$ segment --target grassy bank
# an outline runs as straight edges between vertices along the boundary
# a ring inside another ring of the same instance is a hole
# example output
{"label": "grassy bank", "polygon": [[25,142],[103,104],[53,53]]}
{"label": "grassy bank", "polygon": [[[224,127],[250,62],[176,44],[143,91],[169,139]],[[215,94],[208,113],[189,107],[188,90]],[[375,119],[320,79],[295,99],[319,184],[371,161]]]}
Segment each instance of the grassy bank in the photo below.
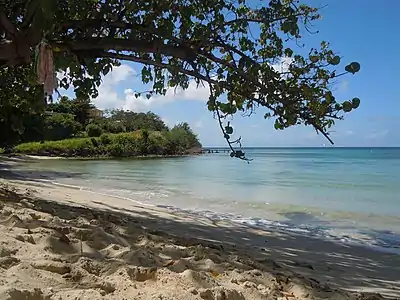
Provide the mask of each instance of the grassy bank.
{"label": "grassy bank", "polygon": [[183,131],[178,135],[171,131],[167,132],[138,130],[134,132],[114,134],[103,134],[99,137],[93,137],[75,138],[56,141],[34,142],[19,144],[13,148],[13,153],[22,154],[44,156],[79,157],[132,157],[153,155],[157,156],[170,155],[180,155],[193,153],[194,146],[189,135],[187,137]]}

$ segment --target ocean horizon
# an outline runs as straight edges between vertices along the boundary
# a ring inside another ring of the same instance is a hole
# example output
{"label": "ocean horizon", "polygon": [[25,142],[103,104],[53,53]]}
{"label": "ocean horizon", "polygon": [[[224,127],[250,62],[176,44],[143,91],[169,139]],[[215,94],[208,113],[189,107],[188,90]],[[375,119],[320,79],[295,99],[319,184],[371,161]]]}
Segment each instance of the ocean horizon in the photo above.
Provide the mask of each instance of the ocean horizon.
{"label": "ocean horizon", "polygon": [[[19,165],[14,168],[16,172],[61,184],[69,185],[150,205],[207,217],[214,220],[226,220],[254,227],[295,232],[319,238],[335,240],[341,243],[354,243],[400,254],[400,147],[328,147],[242,147],[248,157],[254,160],[247,164],[240,160],[231,158],[227,152],[163,159],[78,160],[42,160]],[[226,147],[216,147],[204,146],[205,149],[229,149]]]}

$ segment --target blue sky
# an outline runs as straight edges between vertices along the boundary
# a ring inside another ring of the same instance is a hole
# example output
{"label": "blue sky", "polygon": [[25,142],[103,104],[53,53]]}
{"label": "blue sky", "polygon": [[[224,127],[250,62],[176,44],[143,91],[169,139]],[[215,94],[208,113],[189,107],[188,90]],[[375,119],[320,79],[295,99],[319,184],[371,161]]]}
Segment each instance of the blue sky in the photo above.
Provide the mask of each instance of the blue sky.
{"label": "blue sky", "polygon": [[[321,11],[323,19],[315,23],[315,28],[320,34],[313,35],[307,34],[304,38],[307,50],[322,40],[330,42],[331,48],[342,56],[343,66],[352,61],[359,61],[362,69],[358,74],[346,76],[337,84],[335,96],[340,100],[347,100],[357,96],[361,99],[360,107],[346,116],[345,121],[338,121],[332,130],[331,137],[337,146],[400,146],[400,134],[397,129],[400,124],[400,91],[398,83],[400,79],[400,41],[397,31],[400,27],[400,19],[398,15],[400,8],[400,1],[390,0],[373,1],[353,0],[349,1],[339,0],[308,0],[312,6],[327,6]],[[135,70],[140,72],[141,66],[124,62],[122,67],[116,69],[106,77],[99,91],[101,95],[93,102],[101,108],[122,108],[140,111],[153,111],[161,116],[170,126],[180,121],[187,121],[199,135],[204,146],[225,146],[218,124],[206,107],[207,91],[203,89],[198,90],[193,86],[183,94],[174,95],[170,93],[165,97],[159,97],[149,100],[133,98],[132,91],[145,89],[135,74]],[[237,115],[233,121],[236,133],[242,136],[244,146],[319,146],[323,144],[329,144],[322,135],[317,135],[311,127],[296,127],[277,132],[273,127],[273,121],[262,118],[266,111],[261,110],[250,118]]]}

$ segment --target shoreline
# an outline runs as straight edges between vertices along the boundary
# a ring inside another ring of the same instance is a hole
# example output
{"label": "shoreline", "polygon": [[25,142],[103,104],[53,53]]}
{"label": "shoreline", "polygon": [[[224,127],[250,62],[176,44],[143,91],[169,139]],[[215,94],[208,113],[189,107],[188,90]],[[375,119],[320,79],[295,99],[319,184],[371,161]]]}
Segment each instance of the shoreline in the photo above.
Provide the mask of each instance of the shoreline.
{"label": "shoreline", "polygon": [[195,152],[191,153],[184,154],[166,155],[151,155],[129,156],[125,157],[103,156],[86,156],[88,157],[82,156],[62,156],[40,155],[33,155],[17,153],[7,154],[0,154],[0,159],[14,161],[18,161],[22,162],[28,160],[39,160],[37,161],[44,160],[111,160],[136,159],[140,160],[141,159],[160,159],[175,158],[184,157],[197,156],[207,154],[204,152]]}
{"label": "shoreline", "polygon": [[[248,280],[238,285],[231,282],[232,278],[248,271],[244,270],[237,274],[227,268],[220,270],[222,264],[227,263],[230,259],[229,253],[234,253],[237,258],[250,260],[257,263],[257,267],[246,267],[261,272],[263,277],[274,276],[282,272],[295,283],[296,289],[286,291],[296,296],[288,299],[381,299],[379,298],[356,298],[359,296],[338,290],[342,289],[369,292],[377,292],[390,297],[400,297],[400,283],[396,274],[400,274],[400,257],[394,254],[382,253],[356,245],[342,245],[332,242],[304,236],[299,234],[253,228],[232,223],[228,221],[213,222],[205,217],[192,215],[151,206],[147,206],[107,195],[101,195],[88,191],[26,179],[3,181],[8,185],[13,186],[19,191],[28,192],[29,196],[24,196],[28,202],[35,203],[28,209],[36,210],[45,203],[66,214],[66,210],[83,210],[80,217],[85,218],[89,211],[105,214],[112,219],[130,219],[141,225],[139,229],[156,236],[167,247],[176,247],[188,240],[195,244],[204,243],[218,249],[202,264],[219,261],[218,268],[223,282],[222,286],[227,289],[233,287],[248,299],[263,299],[255,294],[262,292]],[[166,270],[162,266],[160,273],[166,272],[171,276],[182,273]],[[304,290],[310,289],[309,284],[312,289],[309,296],[314,294],[320,296],[306,297]],[[95,251],[103,253],[113,243],[109,243],[103,248]],[[213,294],[221,284],[217,281],[218,285],[208,288]],[[202,299],[192,294],[183,299]],[[187,264],[186,258],[181,257],[178,264]],[[128,226],[114,221],[110,222],[120,227]],[[114,295],[118,288],[110,299],[120,299]],[[194,269],[183,267],[186,271]],[[176,239],[172,245],[170,239]],[[329,287],[330,292],[323,291]],[[39,209],[38,215],[44,211]],[[3,221],[0,226],[5,226]]]}
{"label": "shoreline", "polygon": [[[375,251],[400,255],[400,250],[398,242],[399,237],[397,233],[386,228],[383,229],[362,227],[358,228],[355,227],[350,230],[342,232],[335,232],[336,228],[334,224],[330,228],[292,223],[287,219],[277,219],[272,216],[269,219],[268,216],[252,218],[252,217],[230,212],[215,212],[205,209],[185,209],[173,204],[165,205],[163,203],[151,204],[134,199],[130,196],[119,195],[114,193],[109,193],[105,190],[101,192],[93,190],[94,187],[70,184],[63,183],[53,179],[52,172],[42,174],[38,177],[23,173],[10,169],[3,170],[5,178],[12,179],[29,179],[42,182],[46,184],[50,183],[52,185],[80,190],[97,195],[113,198],[118,198],[127,201],[131,201],[142,206],[155,207],[172,212],[178,212],[190,215],[195,218],[207,218],[212,222],[219,222],[229,219],[232,224],[248,227],[257,230],[267,230],[278,231],[285,234],[297,234],[310,236],[310,237],[349,246],[358,246]],[[50,160],[65,159],[53,157],[51,158],[46,157],[40,158],[35,156],[19,155],[12,157],[5,157],[0,156],[0,163],[12,166],[14,164],[23,164],[30,161]],[[375,230],[381,230],[386,231],[384,240],[377,237],[373,238]],[[2,162],[1,158],[5,158]],[[389,237],[388,235],[394,235]]]}

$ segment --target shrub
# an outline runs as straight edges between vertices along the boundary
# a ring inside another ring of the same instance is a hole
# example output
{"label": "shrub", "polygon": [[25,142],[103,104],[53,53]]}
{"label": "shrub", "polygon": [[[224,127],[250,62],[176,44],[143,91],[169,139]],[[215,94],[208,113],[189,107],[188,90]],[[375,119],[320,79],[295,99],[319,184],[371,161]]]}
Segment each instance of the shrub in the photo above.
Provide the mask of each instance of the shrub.
{"label": "shrub", "polygon": [[86,126],[86,132],[89,137],[100,137],[102,133],[102,131],[101,127],[95,124],[90,124]]}
{"label": "shrub", "polygon": [[91,137],[91,140],[90,138],[92,144],[94,147],[98,147],[99,145],[97,139],[93,137]]}
{"label": "shrub", "polygon": [[88,156],[95,155],[96,150],[89,138],[75,138],[73,139],[68,139],[57,141],[35,142],[26,143],[18,145],[14,147],[14,151],[18,153],[30,154],[35,155],[45,155],[68,156]]}
{"label": "shrub", "polygon": [[123,124],[117,122],[113,122],[111,120],[106,126],[106,131],[112,133],[120,133],[125,132],[125,128],[124,128]]}
{"label": "shrub", "polygon": [[159,132],[155,131],[157,132],[152,132],[149,134],[147,147],[147,151],[149,154],[160,155],[164,155],[168,154],[168,148],[167,150],[168,145],[168,141],[165,133]]}
{"label": "shrub", "polygon": [[106,145],[110,144],[112,140],[111,139],[109,134],[103,133],[100,137],[100,142],[104,145]]}
{"label": "shrub", "polygon": [[135,132],[114,134],[103,134],[98,138],[94,137],[76,138],[55,141],[33,142],[17,145],[13,150],[14,152],[35,155],[49,155],[73,157],[75,156],[86,157],[104,155],[115,157],[132,157],[140,155],[150,155],[183,154],[191,145],[190,136],[187,131],[181,128],[176,128],[169,132],[165,132],[141,130]]}
{"label": "shrub", "polygon": [[43,137],[46,140],[59,140],[66,139],[70,138],[76,134],[81,130],[81,125],[74,120],[74,116],[70,114],[55,113],[47,116],[44,120],[44,124]]}

